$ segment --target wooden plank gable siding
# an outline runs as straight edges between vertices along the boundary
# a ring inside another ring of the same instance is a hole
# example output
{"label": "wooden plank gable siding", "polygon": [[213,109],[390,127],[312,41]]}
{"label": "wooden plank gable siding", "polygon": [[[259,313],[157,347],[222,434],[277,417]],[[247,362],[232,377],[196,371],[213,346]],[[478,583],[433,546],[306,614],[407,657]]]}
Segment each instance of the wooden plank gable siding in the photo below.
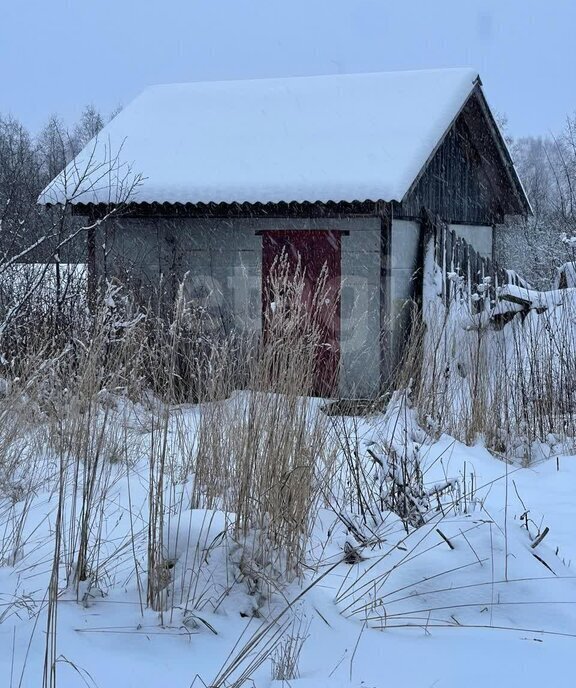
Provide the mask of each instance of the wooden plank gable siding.
{"label": "wooden plank gable siding", "polygon": [[475,225],[491,225],[501,222],[505,212],[522,212],[514,207],[513,192],[489,125],[477,97],[472,96],[448,132],[416,184],[403,202],[394,204],[394,217],[409,219],[419,219],[423,207],[433,209],[445,222]]}

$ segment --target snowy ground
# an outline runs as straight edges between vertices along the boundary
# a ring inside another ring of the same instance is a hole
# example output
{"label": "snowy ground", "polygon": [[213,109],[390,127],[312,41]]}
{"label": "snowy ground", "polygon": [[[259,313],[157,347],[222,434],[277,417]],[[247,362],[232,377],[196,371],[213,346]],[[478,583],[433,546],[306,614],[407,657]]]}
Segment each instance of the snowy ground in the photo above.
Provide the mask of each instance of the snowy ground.
{"label": "snowy ground", "polygon": [[[457,478],[465,489],[447,508],[407,535],[398,518],[388,515],[378,543],[361,550],[363,560],[351,565],[341,561],[348,534],[331,509],[322,507],[316,519],[305,580],[256,600],[248,580],[231,587],[239,556],[221,534],[231,519],[222,513],[187,509],[189,483],[174,486],[174,504],[181,505],[167,522],[166,536],[172,562],[167,589],[167,610],[162,614],[143,608],[148,471],[145,451],[136,452],[128,470],[124,461],[112,462],[99,528],[102,545],[98,565],[101,572],[98,587],[86,587],[81,602],[62,582],[57,614],[58,686],[134,687],[210,685],[228,658],[234,657],[254,633],[262,632],[262,641],[239,667],[243,670],[284,623],[294,635],[306,636],[299,661],[299,677],[288,682],[295,688],[383,688],[391,685],[457,687],[572,685],[571,658],[576,646],[576,537],[573,514],[576,489],[576,456],[555,456],[526,469],[502,462],[480,446],[467,447],[447,436],[425,443],[422,450],[426,486]],[[39,482],[24,527],[18,560],[0,567],[0,686],[41,686],[46,638],[46,595],[52,564],[57,498],[54,478]],[[283,684],[272,679],[271,664],[278,650],[248,674],[257,688]],[[5,495],[2,502],[0,538],[6,540],[16,522]],[[360,437],[372,438],[383,420],[381,416],[360,422]],[[38,474],[49,476],[56,469],[47,453]],[[550,532],[533,548],[534,538],[547,527]],[[196,609],[190,605],[192,576]],[[182,412],[194,424],[194,409]],[[198,560],[203,560],[202,575],[196,575]],[[137,432],[146,440],[145,421]],[[287,612],[285,603],[299,598]],[[300,598],[301,592],[314,581],[318,581]],[[250,613],[258,607],[261,619]]]}

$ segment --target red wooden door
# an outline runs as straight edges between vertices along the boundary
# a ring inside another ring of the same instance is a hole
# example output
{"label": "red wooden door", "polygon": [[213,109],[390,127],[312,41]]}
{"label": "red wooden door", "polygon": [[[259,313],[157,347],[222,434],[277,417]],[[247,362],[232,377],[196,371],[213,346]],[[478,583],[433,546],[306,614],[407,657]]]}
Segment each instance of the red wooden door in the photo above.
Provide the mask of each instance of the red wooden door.
{"label": "red wooden door", "polygon": [[271,306],[271,279],[273,271],[277,270],[281,257],[285,256],[284,264],[292,276],[298,276],[303,282],[302,298],[321,331],[321,342],[316,351],[315,360],[314,393],[320,396],[331,396],[337,392],[340,357],[340,298],[341,276],[341,248],[340,233],[326,230],[282,230],[263,232],[262,273],[262,290],[263,322],[266,323],[266,315]]}

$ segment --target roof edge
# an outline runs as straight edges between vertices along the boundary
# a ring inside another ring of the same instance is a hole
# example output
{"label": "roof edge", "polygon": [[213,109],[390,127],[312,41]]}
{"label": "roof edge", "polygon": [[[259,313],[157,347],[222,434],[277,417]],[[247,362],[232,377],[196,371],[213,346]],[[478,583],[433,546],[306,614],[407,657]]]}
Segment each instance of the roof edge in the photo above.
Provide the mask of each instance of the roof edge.
{"label": "roof edge", "polygon": [[[318,201],[242,202],[185,202],[143,202],[134,201],[125,203],[116,216],[129,215],[194,215],[204,216],[208,214],[214,217],[220,216],[227,217],[256,212],[270,218],[272,213],[278,213],[281,217],[283,213],[293,214],[300,211],[306,214],[313,212],[319,216],[328,215],[336,215],[350,212],[367,216],[381,216],[383,206],[387,206],[389,202],[379,200],[377,201],[367,199],[362,201]],[[78,203],[71,205],[73,215],[92,215],[96,217],[106,215],[114,205],[105,203]]]}

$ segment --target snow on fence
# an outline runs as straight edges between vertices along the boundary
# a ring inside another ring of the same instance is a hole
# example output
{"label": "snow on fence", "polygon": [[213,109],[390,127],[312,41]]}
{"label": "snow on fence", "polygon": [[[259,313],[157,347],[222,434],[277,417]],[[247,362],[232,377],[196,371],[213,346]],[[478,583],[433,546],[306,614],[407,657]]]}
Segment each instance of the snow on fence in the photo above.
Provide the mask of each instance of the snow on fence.
{"label": "snow on fence", "polygon": [[545,292],[536,291],[514,272],[504,270],[491,261],[481,256],[443,223],[435,219],[427,224],[426,260],[423,281],[423,320],[424,326],[421,373],[414,398],[423,415],[431,424],[467,442],[481,438],[489,447],[508,458],[529,463],[574,444],[576,433],[576,289],[568,287]]}
{"label": "snow on fence", "polygon": [[498,294],[499,288],[505,285],[513,285],[527,289],[531,286],[513,270],[506,270],[490,259],[481,255],[443,221],[439,218],[428,214],[426,220],[428,241],[432,240],[436,265],[440,268],[443,302],[447,307],[457,297],[461,298],[464,292],[468,299],[472,312],[478,312],[481,308],[483,300],[481,294],[488,296],[489,291],[494,295]]}

